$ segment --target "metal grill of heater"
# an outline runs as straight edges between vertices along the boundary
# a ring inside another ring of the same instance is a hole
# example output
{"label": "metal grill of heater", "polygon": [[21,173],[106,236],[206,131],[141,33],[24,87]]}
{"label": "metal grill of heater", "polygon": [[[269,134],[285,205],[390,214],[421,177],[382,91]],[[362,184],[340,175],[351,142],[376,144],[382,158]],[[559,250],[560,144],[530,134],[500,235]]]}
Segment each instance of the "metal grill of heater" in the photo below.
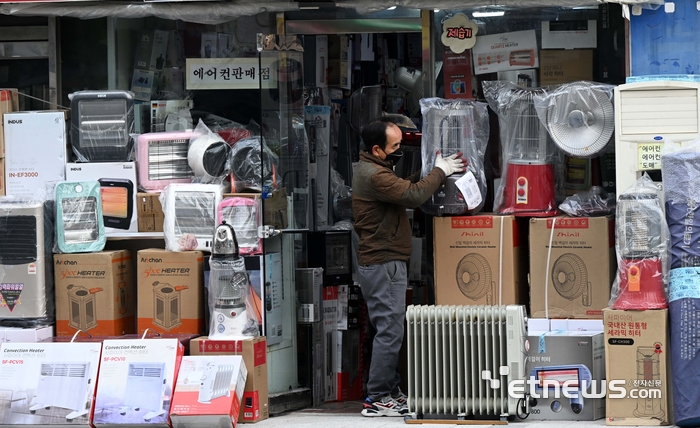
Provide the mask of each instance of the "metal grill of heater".
{"label": "metal grill of heater", "polygon": [[167,284],[162,284],[154,283],[154,324],[159,326],[167,330],[174,328],[181,325],[181,293],[177,288]]}
{"label": "metal grill of heater", "polygon": [[75,287],[69,284],[68,288],[69,304],[69,326],[78,330],[86,331],[97,326],[96,312],[96,303],[95,294],[90,292],[83,287]]}
{"label": "metal grill of heater", "polygon": [[186,233],[194,234],[199,239],[211,241],[215,231],[216,225],[216,208],[217,204],[216,195],[212,193],[183,191],[179,191],[175,193],[174,203],[175,217],[175,232],[178,237]]}
{"label": "metal grill of heater", "polygon": [[63,208],[61,221],[63,222],[63,241],[67,244],[83,244],[97,241],[99,237],[97,199],[91,196],[89,197],[83,197],[65,198],[60,201]]}
{"label": "metal grill of heater", "polygon": [[193,173],[190,167],[187,158],[190,138],[180,138],[182,139],[154,140],[148,142],[148,180],[152,181],[161,180],[187,179],[192,177]]}
{"label": "metal grill of heater", "polygon": [[534,97],[540,90],[514,89],[511,94],[512,99],[505,111],[508,119],[512,124],[511,136],[508,140],[510,144],[508,161],[514,163],[529,163],[542,164],[551,162],[550,158],[553,151],[553,145],[545,126],[540,122],[535,108]]}
{"label": "metal grill of heater", "polygon": [[662,219],[659,214],[663,212],[659,198],[654,193],[633,193],[620,195],[617,210],[624,218],[623,227],[619,227],[620,238],[619,243],[622,256],[628,258],[651,257],[662,247]]}

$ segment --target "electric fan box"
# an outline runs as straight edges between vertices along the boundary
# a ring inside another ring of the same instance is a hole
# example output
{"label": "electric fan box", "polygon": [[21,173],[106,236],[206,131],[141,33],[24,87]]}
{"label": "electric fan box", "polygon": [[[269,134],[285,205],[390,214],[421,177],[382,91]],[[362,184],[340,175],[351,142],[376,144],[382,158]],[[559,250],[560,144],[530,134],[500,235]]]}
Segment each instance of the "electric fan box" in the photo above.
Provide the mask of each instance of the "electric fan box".
{"label": "electric fan box", "polygon": [[246,368],[242,356],[186,356],[182,359],[175,388],[170,416],[173,428],[232,428],[237,427],[247,374]]}
{"label": "electric fan box", "polygon": [[72,336],[79,330],[85,331],[94,336],[117,336],[136,333],[135,319],[136,311],[136,289],[134,284],[131,253],[127,250],[114,250],[94,253],[54,254],[55,297],[56,303],[56,336]]}
{"label": "electric fan box", "polygon": [[146,249],[138,251],[137,259],[137,305],[138,309],[137,328],[139,333],[143,333],[147,328],[160,333],[176,333],[201,334],[204,330],[204,286],[203,282],[204,274],[203,253],[199,251],[173,252],[160,249]]}
{"label": "electric fan box", "polygon": [[[615,252],[615,220],[613,216],[601,217],[583,217],[577,218],[561,216],[550,218],[531,218],[529,227],[530,255],[530,316],[537,318],[581,318],[602,319],[602,310],[608,306],[611,285],[617,272],[617,266]],[[545,300],[548,300],[548,313],[545,309]],[[552,226],[556,220],[556,225],[552,234]],[[549,250],[551,237],[551,255]],[[544,287],[548,287],[546,295]]]}
{"label": "electric fan box", "polygon": [[64,425],[90,427],[90,420],[93,410],[94,396],[102,345],[101,343],[3,343],[0,347],[0,377],[2,384],[0,399],[4,409],[0,412],[0,427],[29,426],[34,427]]}
{"label": "electric fan box", "polygon": [[[669,309],[637,311],[623,311],[606,308],[603,312],[605,331],[606,379],[620,381],[616,386],[628,389],[623,399],[613,397],[610,388],[606,400],[606,425],[641,426],[669,425],[673,423],[673,417],[669,339]],[[630,398],[630,388],[635,389],[634,396],[643,398]]]}
{"label": "electric fan box", "polygon": [[[605,399],[600,393],[604,387],[602,383],[606,378],[604,336],[602,332],[587,332],[529,331],[526,346],[527,351],[525,376],[528,382],[526,392],[534,393],[531,400],[531,412],[527,420],[593,421],[605,417]],[[586,386],[586,397],[581,391]]]}
{"label": "electric fan box", "polygon": [[29,111],[6,113],[3,116],[6,165],[5,166],[5,176],[6,194],[17,197],[35,198],[39,195],[47,195],[46,185],[49,183],[65,181],[65,168],[67,160],[67,133],[66,122],[67,112],[57,111]]}
{"label": "electric fan box", "polygon": [[178,339],[126,339],[104,340],[102,350],[102,360],[100,366],[93,421],[93,426],[118,426],[169,427],[169,412],[172,402],[172,397],[179,366],[184,353],[184,347]]}
{"label": "electric fan box", "polygon": [[137,183],[136,172],[136,164],[132,162],[102,162],[98,163],[67,163],[66,168],[66,181],[99,181],[100,187],[103,216],[106,234],[130,232],[138,232],[138,226],[136,208]]}
{"label": "electric fan box", "polygon": [[239,418],[239,422],[249,423],[264,420],[269,417],[268,390],[267,346],[265,337],[261,337],[242,340],[212,340],[204,336],[191,340],[190,345],[190,355],[238,355],[242,356],[248,373]]}
{"label": "electric fan box", "polygon": [[137,212],[138,232],[163,232],[164,212],[159,198],[160,194],[158,193],[137,193]]}
{"label": "electric fan box", "polygon": [[526,246],[522,245],[518,224],[515,216],[501,216],[487,214],[474,216],[434,217],[434,268],[436,304],[460,305],[499,304],[499,280],[502,288],[501,304],[527,304]]}

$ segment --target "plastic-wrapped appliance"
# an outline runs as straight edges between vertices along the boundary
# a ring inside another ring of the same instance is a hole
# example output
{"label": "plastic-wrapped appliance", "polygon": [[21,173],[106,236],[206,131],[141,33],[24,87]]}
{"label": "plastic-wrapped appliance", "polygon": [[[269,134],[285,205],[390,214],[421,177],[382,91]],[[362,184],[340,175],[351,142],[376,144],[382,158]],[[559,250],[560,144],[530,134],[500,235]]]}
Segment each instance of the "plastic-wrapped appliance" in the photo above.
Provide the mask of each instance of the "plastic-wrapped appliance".
{"label": "plastic-wrapped appliance", "polygon": [[233,227],[237,234],[239,249],[240,254],[246,255],[255,254],[262,254],[262,239],[258,235],[258,227],[262,225],[261,200],[259,199],[244,197],[230,197],[222,200],[218,207],[217,216],[219,223],[225,222]]}
{"label": "plastic-wrapped appliance", "polygon": [[207,251],[211,250],[212,237],[217,225],[217,215],[216,211],[222,197],[221,187],[216,184],[179,184],[175,183],[166,187],[160,196],[164,214],[164,225],[163,225],[166,248],[171,251],[177,251],[198,250]]}
{"label": "plastic-wrapped appliance", "polygon": [[61,182],[56,185],[55,194],[57,242],[58,250],[63,253],[95,252],[100,251],[104,248],[106,241],[99,182]]}
{"label": "plastic-wrapped appliance", "polygon": [[191,183],[193,174],[188,162],[188,152],[190,140],[194,135],[194,131],[181,131],[179,132],[163,132],[140,134],[137,140],[137,168],[139,184],[147,191],[161,191],[168,185],[174,183]]}

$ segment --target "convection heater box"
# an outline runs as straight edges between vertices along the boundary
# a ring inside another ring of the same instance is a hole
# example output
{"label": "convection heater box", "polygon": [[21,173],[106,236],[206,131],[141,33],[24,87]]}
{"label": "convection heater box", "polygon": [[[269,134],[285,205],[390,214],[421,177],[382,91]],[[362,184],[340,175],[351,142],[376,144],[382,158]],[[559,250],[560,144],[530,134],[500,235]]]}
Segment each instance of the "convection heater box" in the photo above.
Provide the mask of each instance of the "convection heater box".
{"label": "convection heater box", "polygon": [[162,132],[142,134],[137,139],[137,158],[139,183],[145,190],[150,192],[163,190],[168,185],[174,183],[191,183],[193,174],[188,162],[188,153],[190,140],[195,134],[191,131],[182,131],[178,132]]}
{"label": "convection heater box", "polygon": [[[171,251],[179,251],[183,249],[194,250],[210,251],[213,237],[217,225],[217,208],[222,198],[222,190],[220,186],[215,184],[172,184],[167,187],[160,196],[164,214],[164,232],[166,248]],[[183,248],[180,240],[188,241],[188,237],[196,239],[195,248]]]}
{"label": "convection heater box", "polygon": [[[614,88],[615,120],[615,138],[616,188],[621,192],[633,185],[644,172],[661,171],[661,150],[665,141],[683,145],[696,139],[700,133],[700,83],[681,81],[646,81],[620,85]],[[657,182],[659,177],[653,177]]]}
{"label": "convection heater box", "polygon": [[167,331],[182,324],[182,318],[181,320],[182,296],[181,291],[190,287],[186,286],[173,286],[168,284],[156,282],[153,283],[154,303],[154,314],[153,323],[163,328]]}
{"label": "convection heater box", "polygon": [[102,291],[102,288],[94,288],[90,289],[80,286],[75,286],[71,284],[67,288],[69,307],[69,326],[77,330],[87,331],[88,330],[97,327],[96,304],[95,293]]}
{"label": "convection heater box", "polygon": [[130,135],[134,133],[134,122],[133,93],[126,91],[81,91],[71,95],[71,137],[73,149],[79,161],[84,162],[127,162],[131,156],[133,141]]}
{"label": "convection heater box", "polygon": [[23,319],[42,318],[50,316],[49,310],[54,304],[48,301],[48,293],[53,287],[52,258],[52,243],[53,231],[49,222],[45,222],[45,208],[43,202],[25,201],[12,198],[0,198],[0,273],[0,319]]}
{"label": "convection heater box", "polygon": [[106,242],[99,182],[62,182],[57,184],[55,192],[57,242],[59,251],[65,253],[92,252],[101,251],[104,247]]}

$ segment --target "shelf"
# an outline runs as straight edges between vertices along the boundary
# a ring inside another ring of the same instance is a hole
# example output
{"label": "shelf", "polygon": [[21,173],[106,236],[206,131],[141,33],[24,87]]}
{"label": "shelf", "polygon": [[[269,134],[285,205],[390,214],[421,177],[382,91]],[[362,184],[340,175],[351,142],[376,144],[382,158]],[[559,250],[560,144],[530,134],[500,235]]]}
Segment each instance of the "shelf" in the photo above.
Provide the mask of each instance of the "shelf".
{"label": "shelf", "polygon": [[127,240],[150,239],[164,239],[164,232],[121,232],[119,233],[110,233],[106,235],[106,240]]}

